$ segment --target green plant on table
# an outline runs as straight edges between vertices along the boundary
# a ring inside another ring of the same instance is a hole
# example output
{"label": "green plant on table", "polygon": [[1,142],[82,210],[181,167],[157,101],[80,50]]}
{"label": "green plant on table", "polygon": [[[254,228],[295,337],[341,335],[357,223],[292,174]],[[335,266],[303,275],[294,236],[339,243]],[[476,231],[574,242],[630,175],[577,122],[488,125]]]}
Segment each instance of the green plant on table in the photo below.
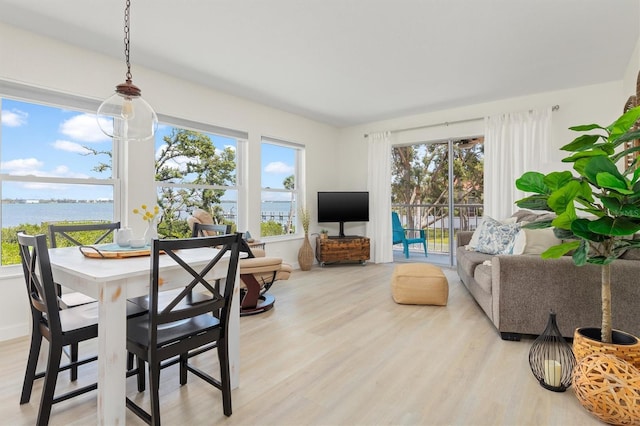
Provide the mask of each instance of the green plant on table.
{"label": "green plant on table", "polygon": [[[634,240],[631,236],[640,230],[640,170],[637,166],[638,157],[634,159],[630,165],[618,164],[630,154],[640,151],[640,147],[625,148],[624,143],[640,138],[640,131],[633,126],[640,117],[640,106],[628,111],[607,127],[595,124],[571,127],[570,130],[595,133],[581,135],[560,149],[572,153],[563,162],[572,163],[576,176],[570,171],[561,171],[544,174],[537,172],[527,172],[516,180],[517,189],[534,194],[515,202],[519,207],[531,209],[552,211],[558,216],[551,221],[541,222],[534,227],[553,227],[557,237],[567,242],[552,247],[541,254],[542,258],[558,258],[572,251],[573,262],[579,266],[588,263],[601,265],[601,297],[602,309],[601,342],[612,343],[611,306],[611,263],[621,256],[628,248],[640,248],[640,240]],[[578,216],[577,211],[583,212],[583,216]]]}

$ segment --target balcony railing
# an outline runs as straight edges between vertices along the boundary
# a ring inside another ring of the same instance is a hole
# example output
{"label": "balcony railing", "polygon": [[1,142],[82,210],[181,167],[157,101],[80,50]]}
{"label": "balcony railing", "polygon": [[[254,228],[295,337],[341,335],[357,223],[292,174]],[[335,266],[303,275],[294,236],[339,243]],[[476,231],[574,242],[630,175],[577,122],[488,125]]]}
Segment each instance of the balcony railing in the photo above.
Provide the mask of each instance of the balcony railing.
{"label": "balcony railing", "polygon": [[[462,230],[475,230],[481,221],[483,212],[483,204],[454,204],[453,225],[453,233],[449,227],[449,206],[445,204],[393,204],[392,209],[397,212],[404,227],[409,228],[426,230],[428,246],[429,251],[437,253],[448,254],[450,245],[450,236],[455,237],[455,232]],[[416,246],[415,250],[421,250],[421,248]],[[408,237],[414,237],[414,235],[408,235]]]}

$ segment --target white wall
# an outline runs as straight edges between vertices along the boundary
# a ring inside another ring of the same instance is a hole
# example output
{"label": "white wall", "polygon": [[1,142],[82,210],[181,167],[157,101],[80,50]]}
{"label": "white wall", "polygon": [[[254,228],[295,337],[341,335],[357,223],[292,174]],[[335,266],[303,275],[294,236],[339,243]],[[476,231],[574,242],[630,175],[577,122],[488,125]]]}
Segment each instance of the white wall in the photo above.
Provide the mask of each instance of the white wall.
{"label": "white wall", "polygon": [[[484,117],[502,113],[520,111],[557,105],[560,109],[552,114],[552,138],[553,146],[549,153],[548,163],[540,171],[545,173],[570,167],[559,160],[565,156],[558,148],[573,140],[578,134],[567,129],[571,126],[593,123],[608,125],[620,115],[628,95],[624,92],[622,80],[608,83],[508,99],[431,113],[419,114],[367,124],[340,130],[340,158],[349,160],[341,164],[341,185],[344,189],[366,187],[367,171],[367,150],[364,134],[380,131],[396,130]],[[392,137],[394,144],[408,144],[484,135],[484,119],[464,123],[438,126],[422,129],[395,133]]]}
{"label": "white wall", "polygon": [[[135,84],[141,88],[145,98],[159,113],[248,132],[248,197],[250,211],[260,211],[260,137],[264,135],[305,145],[308,160],[306,166],[307,204],[315,218],[315,194],[319,189],[337,187],[339,177],[335,167],[326,167],[326,164],[334,164],[339,135],[335,128],[308,119],[231,96],[138,66],[133,61],[132,70]],[[38,36],[0,23],[0,79],[8,80],[96,99],[104,99],[112,93],[116,84],[123,82],[126,69],[123,60],[114,59]],[[0,300],[0,340],[28,334],[29,319],[23,279],[19,268],[2,268],[0,275],[3,296]],[[152,203],[156,197],[153,182],[153,145],[135,145],[129,166],[132,174],[130,204]],[[303,241],[299,236],[278,239],[267,243],[267,254],[282,257],[288,262],[297,265],[297,252]],[[248,218],[244,226],[256,236],[259,232],[259,216]],[[312,222],[310,232],[318,232],[319,227]],[[132,208],[125,208],[126,213]]]}

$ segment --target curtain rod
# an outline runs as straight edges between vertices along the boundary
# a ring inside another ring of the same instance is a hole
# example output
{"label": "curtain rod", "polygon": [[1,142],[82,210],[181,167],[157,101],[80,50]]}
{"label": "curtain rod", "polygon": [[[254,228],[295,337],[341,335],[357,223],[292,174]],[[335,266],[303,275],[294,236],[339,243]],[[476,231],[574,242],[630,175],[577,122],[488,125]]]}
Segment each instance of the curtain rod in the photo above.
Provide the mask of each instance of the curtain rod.
{"label": "curtain rod", "polygon": [[[389,131],[391,133],[397,133],[409,131],[434,127],[443,126],[447,126],[457,124],[482,120],[485,118],[483,117],[472,118],[448,122],[444,122],[438,123],[407,128],[403,128]],[[552,106],[552,111],[557,111],[561,107],[558,105]],[[370,134],[364,134],[365,139]],[[530,113],[534,110],[529,110]]]}

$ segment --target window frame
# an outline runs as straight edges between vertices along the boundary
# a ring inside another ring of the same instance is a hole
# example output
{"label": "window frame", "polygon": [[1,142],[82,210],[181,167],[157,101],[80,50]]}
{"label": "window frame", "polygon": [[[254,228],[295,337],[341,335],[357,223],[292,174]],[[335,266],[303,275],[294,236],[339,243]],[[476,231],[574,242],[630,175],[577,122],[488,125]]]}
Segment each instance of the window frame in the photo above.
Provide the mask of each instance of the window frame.
{"label": "window frame", "polygon": [[[299,216],[300,207],[307,207],[306,202],[305,160],[306,148],[304,144],[289,141],[278,138],[262,135],[260,139],[260,161],[261,165],[260,180],[260,209],[258,213],[258,223],[262,225],[262,204],[264,200],[262,196],[264,192],[281,193],[293,194],[296,205],[293,222],[295,229],[295,233],[265,236],[259,235],[263,239],[285,239],[292,236],[297,237],[304,234]],[[293,149],[295,153],[294,166],[294,190],[289,190],[282,188],[277,188],[265,187],[263,183],[262,156],[262,150],[264,144],[274,145],[286,148]]]}
{"label": "window frame", "polygon": [[[246,189],[244,175],[246,151],[246,142],[248,138],[248,132],[222,127],[163,114],[158,114],[158,120],[160,125],[166,125],[176,128],[229,138],[235,139],[236,143],[236,152],[235,161],[236,165],[235,176],[235,185],[228,186],[186,183],[173,183],[157,181],[154,176],[154,183],[157,195],[161,187],[172,188],[227,190],[236,191],[236,201],[237,205],[236,222],[236,229],[243,229],[244,223],[244,216],[241,212],[241,200],[246,199]],[[156,142],[154,139],[154,153]]]}

